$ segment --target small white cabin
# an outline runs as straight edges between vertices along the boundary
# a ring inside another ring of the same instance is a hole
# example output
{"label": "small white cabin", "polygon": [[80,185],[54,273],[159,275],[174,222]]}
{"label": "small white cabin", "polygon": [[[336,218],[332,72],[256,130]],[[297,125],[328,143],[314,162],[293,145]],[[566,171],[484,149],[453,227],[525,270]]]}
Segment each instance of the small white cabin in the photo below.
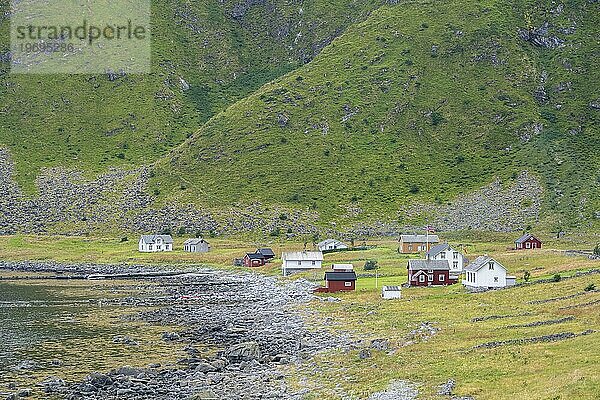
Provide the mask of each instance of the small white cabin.
{"label": "small white cabin", "polygon": [[196,238],[194,239],[189,239],[184,242],[184,251],[189,252],[193,252],[200,253],[209,252],[211,248],[210,244],[202,238]]}
{"label": "small white cabin", "polygon": [[480,256],[465,268],[465,276],[462,282],[464,286],[472,288],[479,288],[488,289],[503,288],[509,286],[513,286],[516,282],[516,277],[507,275],[507,269],[501,264],[489,256]]}
{"label": "small white cabin", "polygon": [[140,252],[152,252],[173,251],[173,239],[171,235],[141,235],[138,248]]}
{"label": "small white cabin", "polygon": [[382,289],[382,293],[381,295],[383,299],[400,299],[401,297],[401,290],[400,286],[383,286]]}
{"label": "small white cabin", "polygon": [[348,245],[338,240],[334,239],[326,239],[326,240],[319,242],[317,245],[319,251],[338,250],[348,249]]}
{"label": "small white cabin", "polygon": [[298,272],[316,269],[321,269],[323,260],[323,253],[319,251],[299,251],[297,252],[286,252],[282,253],[282,267],[283,275],[286,276],[293,273]]}

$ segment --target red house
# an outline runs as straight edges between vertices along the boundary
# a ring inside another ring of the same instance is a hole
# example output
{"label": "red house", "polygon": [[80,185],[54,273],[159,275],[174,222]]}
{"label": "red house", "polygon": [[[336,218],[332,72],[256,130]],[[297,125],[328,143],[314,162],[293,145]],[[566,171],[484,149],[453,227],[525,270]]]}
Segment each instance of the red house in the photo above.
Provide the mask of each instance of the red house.
{"label": "red house", "polygon": [[447,260],[409,260],[407,265],[408,273],[408,282],[409,286],[441,286],[454,284],[458,282],[458,276],[454,275],[450,275],[450,268]]}
{"label": "red house", "polygon": [[262,254],[258,253],[246,253],[246,254],[243,259],[243,265],[247,267],[257,267],[264,266],[266,262],[265,258]]}
{"label": "red house", "polygon": [[325,287],[316,288],[315,292],[326,292],[331,293],[345,291],[355,291],[355,284],[357,277],[355,271],[331,271],[325,273]]}
{"label": "red house", "polygon": [[515,250],[532,249],[542,249],[542,242],[538,238],[531,234],[526,234],[518,238],[515,242]]}

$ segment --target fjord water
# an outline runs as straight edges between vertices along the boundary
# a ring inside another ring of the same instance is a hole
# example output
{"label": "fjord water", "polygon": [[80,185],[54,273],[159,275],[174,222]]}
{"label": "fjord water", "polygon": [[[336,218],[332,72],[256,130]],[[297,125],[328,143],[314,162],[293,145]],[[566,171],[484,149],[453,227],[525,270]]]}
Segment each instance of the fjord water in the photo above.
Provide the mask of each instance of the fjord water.
{"label": "fjord water", "polygon": [[[122,316],[135,314],[139,309],[122,305],[118,299],[133,295],[140,287],[140,283],[122,282],[62,281],[45,279],[23,280],[0,280],[0,394],[9,392],[9,383],[16,383],[18,387],[34,388],[37,383],[49,376],[57,376],[67,381],[75,381],[94,371],[103,371],[122,365],[144,365],[159,360],[164,361],[166,352],[170,351],[160,339],[161,328],[149,326],[141,322],[135,322]],[[114,339],[121,335],[127,335],[135,340],[135,344],[124,344]]]}

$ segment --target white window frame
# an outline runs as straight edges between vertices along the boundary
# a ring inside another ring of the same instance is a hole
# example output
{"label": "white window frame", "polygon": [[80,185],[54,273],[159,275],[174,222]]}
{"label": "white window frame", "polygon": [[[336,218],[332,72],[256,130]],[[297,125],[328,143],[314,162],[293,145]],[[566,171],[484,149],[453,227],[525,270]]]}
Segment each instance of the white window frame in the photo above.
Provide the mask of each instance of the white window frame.
{"label": "white window frame", "polygon": [[453,259],[457,259],[456,260],[460,257],[458,257],[458,252],[453,252]]}
{"label": "white window frame", "polygon": [[441,259],[446,259],[446,254],[445,252],[441,252],[440,255]]}
{"label": "white window frame", "polygon": [[458,269],[458,261],[453,261],[453,269]]}
{"label": "white window frame", "polygon": [[428,274],[427,278],[428,282],[433,282],[434,280],[434,274],[432,273],[433,274]]}
{"label": "white window frame", "polygon": [[439,280],[441,281],[445,281],[445,276],[446,275],[442,274],[439,276]]}
{"label": "white window frame", "polygon": [[494,277],[494,283],[498,283],[499,281],[499,277]]}
{"label": "white window frame", "polygon": [[531,248],[531,243],[530,242],[526,242],[526,248],[529,249]]}
{"label": "white window frame", "polygon": [[297,265],[300,266],[302,265],[302,261],[297,261]]}
{"label": "white window frame", "polygon": [[419,282],[424,283],[425,281],[425,277],[423,274],[419,276]]}
{"label": "white window frame", "polygon": [[316,261],[312,260],[314,261],[311,262],[313,266],[316,265]]}
{"label": "white window frame", "polygon": [[494,263],[490,261],[488,264],[489,271],[490,270],[494,270]]}
{"label": "white window frame", "polygon": [[346,287],[350,287],[352,286],[352,282],[346,281],[344,283],[345,288]]}
{"label": "white window frame", "polygon": [[153,245],[151,244],[148,245],[148,250],[153,250]]}

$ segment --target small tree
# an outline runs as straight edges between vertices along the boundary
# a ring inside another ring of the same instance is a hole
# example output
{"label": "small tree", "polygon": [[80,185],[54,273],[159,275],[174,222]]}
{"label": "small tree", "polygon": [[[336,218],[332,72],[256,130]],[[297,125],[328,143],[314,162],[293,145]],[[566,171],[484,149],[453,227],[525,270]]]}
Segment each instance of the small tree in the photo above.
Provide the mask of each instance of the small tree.
{"label": "small tree", "polygon": [[593,251],[593,254],[597,256],[600,256],[600,244],[597,244]]}
{"label": "small tree", "polygon": [[596,288],[594,283],[592,283],[587,286],[586,286],[584,290],[587,292],[594,291]]}
{"label": "small tree", "polygon": [[525,282],[529,282],[531,277],[531,275],[530,271],[525,271],[524,274],[523,278]]}
{"label": "small tree", "polygon": [[378,264],[377,260],[368,260],[365,262],[364,269],[365,270],[374,270],[378,269]]}
{"label": "small tree", "polygon": [[179,236],[182,236],[186,234],[186,228],[182,226],[182,227],[179,228],[177,232]]}
{"label": "small tree", "polygon": [[555,282],[560,282],[562,278],[560,274],[556,274],[552,277],[552,281]]}

